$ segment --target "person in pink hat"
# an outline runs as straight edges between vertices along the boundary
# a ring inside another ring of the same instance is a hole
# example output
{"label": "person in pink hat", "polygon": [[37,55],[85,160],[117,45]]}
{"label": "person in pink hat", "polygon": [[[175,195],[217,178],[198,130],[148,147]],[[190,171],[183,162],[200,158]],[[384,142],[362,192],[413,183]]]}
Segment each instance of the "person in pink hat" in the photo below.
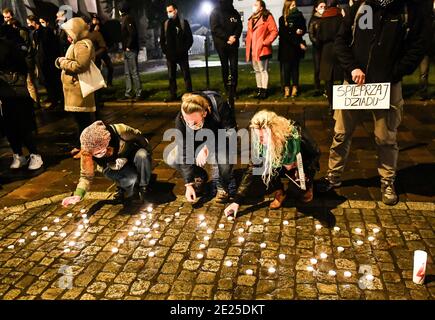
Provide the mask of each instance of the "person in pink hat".
{"label": "person in pink hat", "polygon": [[114,197],[116,202],[126,205],[130,204],[135,195],[136,186],[138,186],[139,197],[143,201],[150,190],[149,187],[152,170],[152,166],[151,149],[148,141],[143,135],[140,130],[130,127],[124,124],[117,124],[107,125],[101,121],[97,121],[84,129],[80,137],[82,154],[81,159],[81,169],[79,182],[73,195],[65,198],[62,202],[63,206],[73,205],[82,200],[86,193],[90,188],[94,175],[94,163],[97,164],[97,171],[101,171],[106,177],[114,181],[117,186],[117,192]]}

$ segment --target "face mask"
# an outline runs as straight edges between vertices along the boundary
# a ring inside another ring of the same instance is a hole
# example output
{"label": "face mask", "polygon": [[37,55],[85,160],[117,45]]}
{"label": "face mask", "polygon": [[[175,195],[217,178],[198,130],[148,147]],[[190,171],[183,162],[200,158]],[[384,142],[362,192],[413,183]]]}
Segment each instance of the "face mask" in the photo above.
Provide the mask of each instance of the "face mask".
{"label": "face mask", "polygon": [[257,6],[253,6],[252,8],[252,12],[255,14],[256,12],[257,14],[258,8]]}
{"label": "face mask", "polygon": [[323,15],[325,11],[325,9],[323,8],[319,9],[318,8],[318,13],[321,15]]}
{"label": "face mask", "polygon": [[46,27],[48,25],[45,23],[41,23],[41,26]]}
{"label": "face mask", "polygon": [[195,131],[202,129],[204,124],[204,121],[201,122],[196,124],[192,123],[190,123],[186,121],[187,126],[191,129]]}
{"label": "face mask", "polygon": [[169,19],[173,19],[175,16],[175,14],[173,13],[168,13],[167,15]]}
{"label": "face mask", "polygon": [[95,158],[100,158],[104,157],[107,151],[107,149],[105,149],[93,155]]}

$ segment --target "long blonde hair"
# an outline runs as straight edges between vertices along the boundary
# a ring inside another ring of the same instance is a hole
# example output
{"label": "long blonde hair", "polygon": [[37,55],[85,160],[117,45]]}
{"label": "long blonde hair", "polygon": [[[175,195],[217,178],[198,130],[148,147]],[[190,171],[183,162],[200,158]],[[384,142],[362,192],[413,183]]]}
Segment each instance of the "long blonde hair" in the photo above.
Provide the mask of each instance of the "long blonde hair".
{"label": "long blonde hair", "polygon": [[283,7],[282,14],[284,18],[285,24],[288,25],[287,18],[289,15],[291,5],[294,3],[296,4],[296,0],[285,0]]}
{"label": "long blonde hair", "polygon": [[[281,167],[287,142],[289,138],[293,135],[294,129],[294,122],[278,115],[274,112],[266,110],[258,111],[251,120],[250,125],[251,130],[256,129],[263,129],[267,131],[268,139],[266,143],[265,154],[263,154],[264,158],[264,170],[262,174],[262,180],[268,187],[272,176],[276,175],[276,169]],[[262,147],[256,134],[253,134],[255,151],[259,153],[259,151]]]}

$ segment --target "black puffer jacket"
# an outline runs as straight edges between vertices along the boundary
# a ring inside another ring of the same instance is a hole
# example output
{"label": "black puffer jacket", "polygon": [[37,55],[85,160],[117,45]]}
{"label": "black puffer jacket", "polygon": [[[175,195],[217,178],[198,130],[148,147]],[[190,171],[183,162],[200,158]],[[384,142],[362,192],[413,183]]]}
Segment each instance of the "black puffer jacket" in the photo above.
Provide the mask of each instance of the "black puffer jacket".
{"label": "black puffer jacket", "polygon": [[[211,107],[211,112],[208,112],[202,129],[194,131],[194,138],[204,133],[204,129],[208,129],[214,132],[216,138],[215,143],[215,147],[218,148],[218,143],[217,138],[219,129],[237,129],[237,124],[235,118],[234,110],[228,102],[223,99],[217,92],[211,91],[205,91],[201,92],[196,92],[196,94],[200,94],[208,100]],[[193,155],[187,155],[185,151],[187,149],[186,142],[187,131],[193,131],[187,127],[181,112],[179,112],[175,120],[175,128],[181,132],[183,136],[183,152],[182,165],[180,165],[182,175],[186,183],[190,183],[194,181],[194,171],[195,165],[191,164],[186,164],[187,158]],[[194,151],[205,142],[201,141],[194,141]],[[212,105],[216,102],[215,106]]]}
{"label": "black puffer jacket", "polygon": [[216,7],[211,14],[210,19],[210,26],[214,42],[216,47],[225,48],[223,47],[230,46],[227,42],[230,36],[234,35],[238,40],[230,47],[239,47],[239,39],[241,35],[243,27],[240,14],[233,6],[230,0],[226,2],[222,0],[220,6]]}
{"label": "black puffer jacket", "polygon": [[[419,3],[426,0],[396,0],[383,9],[373,0],[363,2],[373,8],[373,28],[359,28],[360,19],[366,19],[364,15],[359,15],[355,20],[359,5],[352,6],[344,19],[335,41],[335,49],[338,59],[346,74],[346,79],[351,80],[350,73],[355,69],[360,68],[366,73],[366,83],[389,82],[395,83],[401,80],[403,76],[410,74],[416,69],[423,57],[425,49],[424,21],[423,6]],[[353,34],[353,25],[357,26]]]}

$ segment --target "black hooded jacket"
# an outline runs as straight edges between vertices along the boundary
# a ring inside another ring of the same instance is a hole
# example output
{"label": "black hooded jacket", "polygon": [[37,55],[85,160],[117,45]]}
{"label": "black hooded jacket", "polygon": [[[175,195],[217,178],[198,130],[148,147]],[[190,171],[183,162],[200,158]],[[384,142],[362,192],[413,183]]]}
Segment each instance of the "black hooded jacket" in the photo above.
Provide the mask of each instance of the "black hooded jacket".
{"label": "black hooded jacket", "polygon": [[177,14],[177,17],[173,19],[168,19],[164,21],[161,27],[161,32],[160,43],[162,51],[166,56],[167,60],[172,61],[184,60],[188,58],[188,52],[193,43],[193,37],[191,29],[189,24],[187,20],[180,18]]}
{"label": "black hooded jacket", "polygon": [[[388,82],[395,83],[401,80],[403,76],[410,74],[416,69],[423,57],[425,50],[424,14],[420,2],[425,0],[395,0],[384,8],[379,5],[376,0],[369,0],[350,7],[349,14],[345,16],[343,22],[335,40],[335,51],[339,61],[345,72],[347,81],[351,79],[350,73],[355,69],[361,69],[366,75],[366,83]],[[373,11],[373,28],[361,27],[367,19],[366,15],[362,15],[358,9],[363,4],[370,5]]]}
{"label": "black hooded jacket", "polygon": [[235,36],[237,40],[231,47],[239,48],[239,39],[242,33],[243,26],[242,25],[241,17],[238,11],[233,7],[232,0],[220,0],[220,5],[216,7],[213,11],[210,16],[210,26],[214,42],[216,47],[222,47],[229,46],[227,42],[230,36]]}

